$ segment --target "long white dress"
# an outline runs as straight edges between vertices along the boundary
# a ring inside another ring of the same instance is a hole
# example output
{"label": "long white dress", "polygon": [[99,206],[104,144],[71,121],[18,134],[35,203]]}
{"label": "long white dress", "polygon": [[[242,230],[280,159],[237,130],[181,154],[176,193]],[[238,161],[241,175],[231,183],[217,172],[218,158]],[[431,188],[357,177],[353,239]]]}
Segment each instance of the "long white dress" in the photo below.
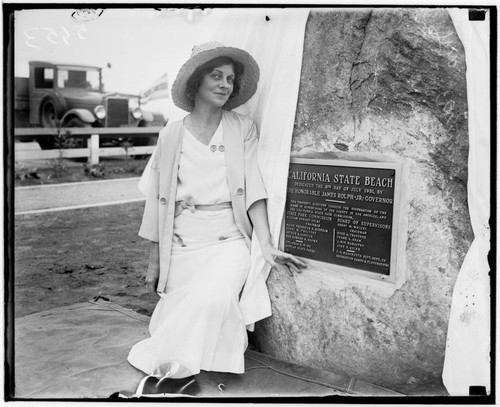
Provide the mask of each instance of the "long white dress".
{"label": "long white dress", "polygon": [[[175,219],[171,262],[166,291],[161,297],[152,315],[149,327],[151,336],[133,346],[128,357],[129,363],[148,374],[164,375],[171,363],[178,362],[182,368],[171,377],[182,377],[198,373],[202,370],[244,373],[244,352],[247,346],[247,334],[239,304],[239,296],[249,271],[250,254],[243,236],[237,228],[231,207],[222,210],[210,211],[184,209]],[[225,166],[222,126],[219,126],[208,146],[198,141],[185,128],[179,167],[176,201],[185,201],[199,205],[229,202],[230,198]]]}

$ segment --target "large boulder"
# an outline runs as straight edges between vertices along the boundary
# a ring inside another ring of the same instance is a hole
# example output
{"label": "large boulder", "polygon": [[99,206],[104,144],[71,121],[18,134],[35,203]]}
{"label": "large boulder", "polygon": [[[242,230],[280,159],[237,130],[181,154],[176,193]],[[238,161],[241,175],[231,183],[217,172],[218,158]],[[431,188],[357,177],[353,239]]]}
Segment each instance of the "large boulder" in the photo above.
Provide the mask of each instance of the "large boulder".
{"label": "large boulder", "polygon": [[261,351],[289,361],[344,373],[359,379],[404,392],[417,391],[430,394],[440,386],[452,292],[461,264],[473,238],[467,207],[467,178],[468,144],[466,83],[464,50],[447,11],[443,9],[342,9],[312,10],[306,28],[300,90],[291,153],[306,149],[318,152],[378,153],[404,161],[409,175],[405,180],[409,204],[401,210],[407,218],[406,255],[406,282],[389,296],[382,296],[362,284],[341,285],[311,282],[314,270],[305,271],[301,277],[290,277],[281,270],[271,272],[268,282],[274,315],[256,325],[256,341]]}

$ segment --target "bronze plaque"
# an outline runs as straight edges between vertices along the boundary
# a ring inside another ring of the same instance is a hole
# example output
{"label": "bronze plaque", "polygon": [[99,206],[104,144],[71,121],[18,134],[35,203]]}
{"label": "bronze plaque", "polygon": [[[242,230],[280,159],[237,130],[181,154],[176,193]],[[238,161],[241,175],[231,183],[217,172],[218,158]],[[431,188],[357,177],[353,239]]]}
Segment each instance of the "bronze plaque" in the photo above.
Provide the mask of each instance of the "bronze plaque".
{"label": "bronze plaque", "polygon": [[383,279],[390,277],[395,261],[395,249],[397,234],[396,219],[399,188],[399,165],[395,163],[308,159],[292,159],[289,170],[286,201],[284,245],[285,251],[301,257],[339,266],[346,269],[354,269],[376,274]]}

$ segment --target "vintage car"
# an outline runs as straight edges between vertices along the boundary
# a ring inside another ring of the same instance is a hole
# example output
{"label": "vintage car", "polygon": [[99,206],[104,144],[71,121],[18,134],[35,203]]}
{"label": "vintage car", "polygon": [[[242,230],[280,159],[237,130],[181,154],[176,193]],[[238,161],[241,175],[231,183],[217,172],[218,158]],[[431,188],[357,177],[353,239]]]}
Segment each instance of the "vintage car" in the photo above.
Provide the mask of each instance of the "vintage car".
{"label": "vintage car", "polygon": [[[102,77],[102,67],[35,61],[30,61],[29,66],[29,78],[15,78],[15,127],[130,127],[161,126],[165,125],[166,120],[162,114],[141,110],[141,100],[139,96],[116,93],[105,92]],[[52,148],[54,141],[52,135],[36,139],[42,148]],[[155,142],[149,138],[136,137],[131,139],[132,145],[150,145]]]}

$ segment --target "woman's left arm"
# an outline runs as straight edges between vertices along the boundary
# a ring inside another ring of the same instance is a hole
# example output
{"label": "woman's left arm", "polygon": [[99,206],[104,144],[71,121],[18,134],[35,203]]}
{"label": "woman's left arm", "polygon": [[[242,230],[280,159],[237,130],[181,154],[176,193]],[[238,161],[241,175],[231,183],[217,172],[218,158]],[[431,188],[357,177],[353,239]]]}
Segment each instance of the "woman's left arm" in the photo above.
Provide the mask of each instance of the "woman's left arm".
{"label": "woman's left arm", "polygon": [[260,199],[252,204],[248,210],[248,214],[251,220],[262,250],[265,261],[271,265],[271,267],[275,267],[277,263],[287,266],[290,272],[295,272],[300,273],[307,265],[292,255],[281,251],[275,248],[272,243],[267,215],[266,201],[264,199]]}

